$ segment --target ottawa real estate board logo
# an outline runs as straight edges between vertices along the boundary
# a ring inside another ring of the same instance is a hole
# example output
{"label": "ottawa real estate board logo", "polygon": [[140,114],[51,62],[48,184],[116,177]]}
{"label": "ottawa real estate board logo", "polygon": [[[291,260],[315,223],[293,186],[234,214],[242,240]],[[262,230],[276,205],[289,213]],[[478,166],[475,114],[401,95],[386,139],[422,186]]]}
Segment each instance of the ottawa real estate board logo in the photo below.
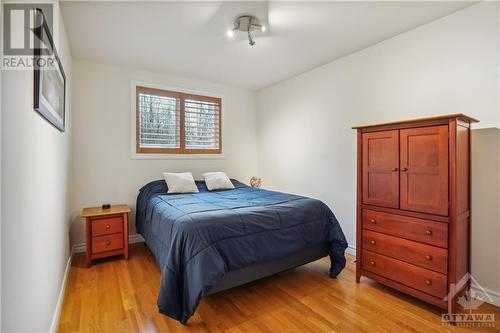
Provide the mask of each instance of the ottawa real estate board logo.
{"label": "ottawa real estate board logo", "polygon": [[[495,314],[482,311],[481,306],[486,302],[493,303],[493,299],[488,293],[473,277],[469,272],[456,284],[451,284],[449,293],[442,301],[446,301],[458,296],[458,304],[464,310],[457,313],[452,313],[450,307],[448,313],[442,315],[442,326],[448,326],[455,325],[459,327],[495,327]],[[461,291],[467,285],[471,286],[466,292],[462,294],[455,291]]]}
{"label": "ottawa real estate board logo", "polygon": [[[51,48],[47,43],[47,39],[41,36],[42,27],[44,24],[49,31],[53,32],[53,4],[49,3],[3,3],[2,16],[3,41],[1,65],[1,70],[31,70],[35,68],[46,67],[55,67],[54,58],[51,53]],[[41,15],[43,19],[36,19],[37,8]]]}

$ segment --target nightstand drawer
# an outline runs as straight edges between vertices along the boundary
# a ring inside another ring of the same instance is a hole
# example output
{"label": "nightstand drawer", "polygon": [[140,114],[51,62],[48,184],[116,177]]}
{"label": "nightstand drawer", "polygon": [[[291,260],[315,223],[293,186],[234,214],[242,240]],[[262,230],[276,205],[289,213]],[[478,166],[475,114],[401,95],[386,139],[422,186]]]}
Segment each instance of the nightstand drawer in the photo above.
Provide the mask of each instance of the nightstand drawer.
{"label": "nightstand drawer", "polygon": [[114,217],[98,219],[92,219],[92,236],[107,235],[107,234],[122,233],[123,231],[123,219],[123,216]]}
{"label": "nightstand drawer", "polygon": [[122,249],[124,244],[123,239],[123,233],[118,234],[114,234],[102,236],[92,237],[92,252],[93,254],[110,251],[115,250]]}

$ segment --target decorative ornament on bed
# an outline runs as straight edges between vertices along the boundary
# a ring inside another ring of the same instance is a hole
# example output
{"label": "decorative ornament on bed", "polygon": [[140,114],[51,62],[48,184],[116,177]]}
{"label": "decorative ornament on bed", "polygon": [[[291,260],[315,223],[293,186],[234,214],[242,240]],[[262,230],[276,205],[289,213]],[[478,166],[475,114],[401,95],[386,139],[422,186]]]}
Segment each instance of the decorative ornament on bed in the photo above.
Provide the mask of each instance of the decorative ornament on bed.
{"label": "decorative ornament on bed", "polygon": [[34,39],[34,57],[35,61],[34,72],[34,109],[37,111],[61,132],[65,131],[65,97],[66,79],[64,71],[53,41],[52,36],[42,10],[38,8],[34,11],[35,17],[35,27],[33,31],[36,37]]}
{"label": "decorative ornament on bed", "polygon": [[254,188],[260,188],[262,184],[262,181],[260,177],[253,176],[250,180],[250,185]]}

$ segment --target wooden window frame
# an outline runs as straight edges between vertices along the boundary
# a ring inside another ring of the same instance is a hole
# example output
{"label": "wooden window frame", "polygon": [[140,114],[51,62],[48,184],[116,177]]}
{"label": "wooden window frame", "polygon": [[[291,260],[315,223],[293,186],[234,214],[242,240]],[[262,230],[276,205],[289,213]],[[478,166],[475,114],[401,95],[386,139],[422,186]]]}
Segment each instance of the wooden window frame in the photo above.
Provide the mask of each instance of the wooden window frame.
{"label": "wooden window frame", "polygon": [[[221,98],[217,97],[206,96],[169,90],[148,87],[136,85],[135,94],[136,118],[135,116],[136,127],[136,153],[141,154],[222,154],[222,102]],[[148,93],[153,95],[178,98],[179,100],[179,132],[179,142],[180,148],[143,147],[140,146],[140,136],[141,132],[140,125],[140,102],[139,97],[140,93]],[[219,105],[218,114],[218,131],[219,147],[215,149],[194,149],[185,147],[185,100],[187,99],[215,103]]]}

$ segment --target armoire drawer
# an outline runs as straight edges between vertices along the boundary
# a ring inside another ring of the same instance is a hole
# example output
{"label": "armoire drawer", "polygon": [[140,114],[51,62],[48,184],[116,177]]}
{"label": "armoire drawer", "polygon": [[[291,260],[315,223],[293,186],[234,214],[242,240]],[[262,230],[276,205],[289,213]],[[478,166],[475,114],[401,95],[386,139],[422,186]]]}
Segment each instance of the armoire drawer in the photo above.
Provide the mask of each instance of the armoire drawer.
{"label": "armoire drawer", "polygon": [[367,209],[363,209],[362,216],[362,228],[411,240],[445,248],[448,248],[448,224],[446,223],[433,221],[377,211]]}
{"label": "armoire drawer", "polygon": [[443,299],[447,293],[447,276],[427,269],[423,268],[395,259],[369,251],[363,249],[362,256],[362,268],[367,271],[371,272],[429,294]]}
{"label": "armoire drawer", "polygon": [[368,230],[363,230],[363,249],[368,250],[410,263],[422,267],[445,274],[447,273],[447,249],[420,243]]}

